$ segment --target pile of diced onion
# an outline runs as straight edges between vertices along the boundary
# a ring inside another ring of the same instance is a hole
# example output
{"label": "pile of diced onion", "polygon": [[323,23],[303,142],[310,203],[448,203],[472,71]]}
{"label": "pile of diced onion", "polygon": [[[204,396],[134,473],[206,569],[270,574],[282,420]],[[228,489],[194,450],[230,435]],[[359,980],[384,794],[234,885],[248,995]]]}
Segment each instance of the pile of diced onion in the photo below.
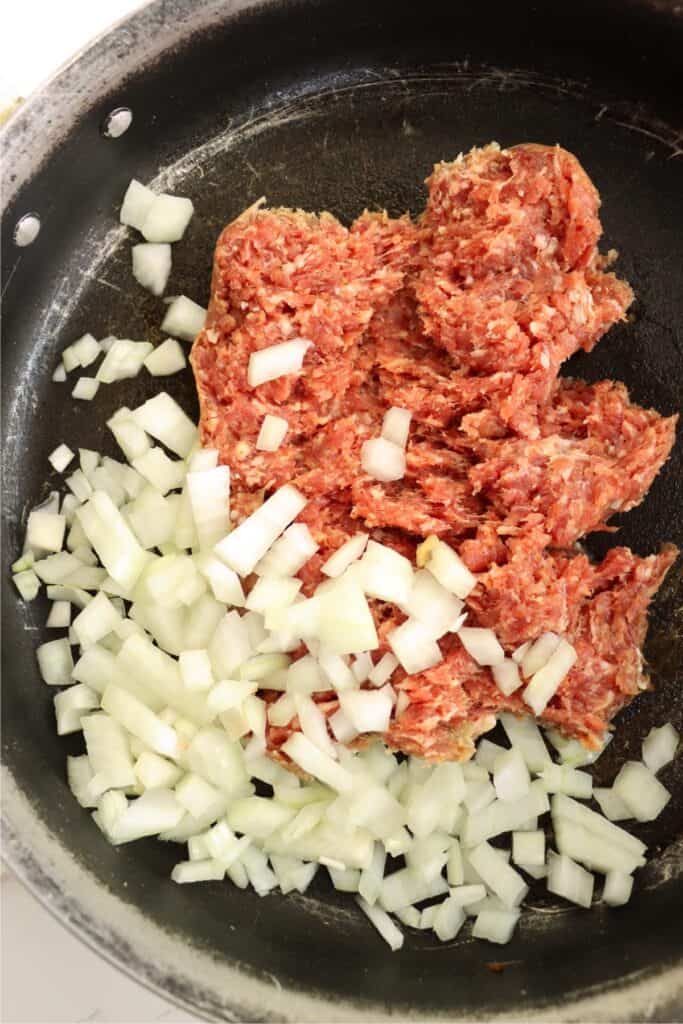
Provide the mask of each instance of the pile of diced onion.
{"label": "pile of diced onion", "polygon": [[[177,883],[225,879],[264,895],[272,890],[305,892],[321,867],[337,890],[355,894],[359,905],[393,950],[403,945],[402,926],[432,930],[441,941],[452,941],[470,916],[475,937],[505,944],[513,933],[531,879],[545,879],[549,891],[585,908],[592,905],[595,873],[603,875],[602,902],[615,906],[628,902],[634,871],[645,863],[645,845],[615,822],[654,820],[670,798],[655,774],[675,756],[679,736],[670,724],[653,730],[643,744],[642,761],[625,763],[611,788],[593,789],[591,776],[580,769],[598,756],[529,718],[499,715],[510,748],[482,739],[471,762],[436,764],[392,754],[379,738],[411,699],[396,681],[441,663],[440,639],[454,633],[478,665],[487,666],[504,695],[520,690],[531,711],[539,717],[576,660],[568,639],[547,632],[507,656],[492,630],[467,626],[467,599],[477,581],[450,546],[432,536],[417,549],[417,565],[361,531],[333,552],[321,568],[325,578],[310,597],[302,596],[299,572],[318,548],[307,526],[297,520],[307,500],[292,484],[283,486],[237,527],[230,522],[230,468],[219,464],[217,452],[200,448],[196,426],[165,391],[136,409],[121,408],[107,423],[125,461],[60,444],[49,458],[54,471],[65,475],[66,495],[56,491],[28,516],[25,551],[12,568],[18,592],[31,601],[44,586],[51,605],[46,626],[64,634],[37,647],[38,665],[44,682],[59,689],[54,698],[58,734],[83,733],[85,753],[66,759],[70,789],[110,842],[119,844],[150,836],[187,845],[187,856],[171,874]],[[183,296],[171,302],[162,327],[171,337],[154,350],[148,343],[86,336],[65,350],[56,380],[105,356],[94,378],[80,378],[74,397],[94,397],[82,380],[111,384],[147,368],[153,375],[172,374],[186,365],[178,339],[191,340],[204,323],[205,311]],[[154,194],[132,182],[122,214],[156,246],[181,238],[188,209],[163,202],[155,214]],[[411,422],[407,410],[390,409],[379,438],[364,443],[361,469],[377,479],[400,479]],[[294,339],[251,358],[250,386],[301,370],[309,341]],[[370,603],[391,602],[407,616],[381,652]],[[285,437],[287,420],[267,415],[255,447],[274,451]],[[267,756],[268,724],[292,731],[282,748],[297,774]],[[333,691],[340,706],[328,719],[312,697]],[[361,735],[372,739],[359,751],[347,746]],[[547,845],[546,814],[552,819],[554,846]],[[266,690],[280,694],[268,703],[259,694]]]}

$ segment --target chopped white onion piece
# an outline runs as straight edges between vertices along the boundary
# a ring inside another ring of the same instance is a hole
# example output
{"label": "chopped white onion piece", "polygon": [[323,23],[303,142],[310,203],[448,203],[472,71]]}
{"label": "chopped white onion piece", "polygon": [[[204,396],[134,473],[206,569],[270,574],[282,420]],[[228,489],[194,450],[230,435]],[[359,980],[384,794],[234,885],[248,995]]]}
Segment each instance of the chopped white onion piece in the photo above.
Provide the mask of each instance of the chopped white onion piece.
{"label": "chopped white onion piece", "polygon": [[448,891],[447,883],[439,873],[428,881],[409,868],[404,868],[384,878],[381,888],[379,901],[384,909],[390,913],[421,901],[441,895]]}
{"label": "chopped white onion piece", "polygon": [[373,617],[364,594],[360,587],[352,581],[340,578],[331,590],[326,592],[320,603],[320,613],[318,637],[322,648],[327,652],[340,655],[357,654],[376,649],[379,643]]}
{"label": "chopped white onion piece", "polygon": [[215,806],[220,796],[218,790],[201,776],[192,772],[188,772],[175,787],[175,794],[178,801],[186,812],[196,818],[201,818]]}
{"label": "chopped white onion piece", "polygon": [[148,208],[140,229],[141,232],[148,242],[159,243],[172,243],[181,240],[195,210],[190,199],[163,194],[155,195]]}
{"label": "chopped white onion piece", "polygon": [[320,571],[325,575],[331,578],[338,578],[354,562],[363,554],[368,542],[368,533],[357,533],[346,541],[338,548],[333,553],[323,564]]}
{"label": "chopped white onion piece", "polygon": [[[107,425],[112,432],[127,459],[132,462],[136,458],[144,454],[151,446],[150,439],[143,429],[136,423],[130,410],[122,408],[107,421]],[[83,500],[89,495],[85,494]]]}
{"label": "chopped white onion piece", "polygon": [[145,789],[166,788],[173,788],[182,776],[182,769],[153,751],[145,750],[139,756],[135,764],[135,773],[140,783]]}
{"label": "chopped white onion piece", "polygon": [[404,449],[382,437],[366,440],[361,447],[361,468],[369,477],[382,482],[392,482],[404,477],[406,469],[406,458]]}
{"label": "chopped white onion piece", "polygon": [[539,782],[532,782],[527,795],[515,801],[495,801],[475,815],[468,815],[460,834],[462,842],[469,848],[503,833],[520,828],[531,818],[546,812],[550,806],[547,794]]}
{"label": "chopped white onion piece", "polygon": [[40,581],[38,577],[32,569],[27,569],[13,575],[13,581],[22,598],[27,601],[34,600],[40,589]]}
{"label": "chopped white onion piece", "polygon": [[379,907],[368,904],[360,895],[356,899],[359,906],[382,937],[387,943],[391,949],[395,951],[401,948],[403,944],[404,938],[403,934],[390,918],[388,914]]}
{"label": "chopped white onion piece", "polygon": [[166,392],[161,392],[133,411],[132,416],[137,425],[172,451],[185,459],[196,441],[197,428],[176,402]]}
{"label": "chopped white onion piece", "polygon": [[99,697],[94,690],[84,684],[77,684],[62,691],[55,696],[54,702],[58,736],[65,735],[81,730],[81,717],[99,706]]}
{"label": "chopped white onion piece", "polygon": [[[391,677],[399,663],[397,658],[390,652],[386,652],[369,673],[368,680],[373,686],[382,687]],[[400,701],[401,695],[398,696]]]}
{"label": "chopped white onion piece", "polygon": [[306,505],[307,499],[292,485],[285,485],[279,489],[254,512],[220,542],[215,547],[216,554],[242,577],[249,575],[259,561],[278,537]]}
{"label": "chopped white onion piece", "polygon": [[49,685],[65,686],[71,683],[71,674],[73,667],[73,662],[70,645],[67,639],[58,639],[39,645],[36,651],[39,669],[44,682]]}
{"label": "chopped white onion piece", "polygon": [[535,672],[523,693],[523,699],[532,709],[536,715],[540,716],[576,661],[577,653],[574,647],[561,637],[554,651],[545,663],[542,668]]}
{"label": "chopped white onion piece", "polygon": [[77,510],[77,516],[89,541],[109,575],[123,587],[130,589],[134,586],[144,567],[148,564],[150,556],[140,546],[133,533],[108,495],[103,492],[95,492],[87,503]]}
{"label": "chopped white onion piece", "polygon": [[91,796],[98,797],[108,789],[134,786],[136,781],[133,763],[126,735],[120,724],[103,711],[85,716],[81,721],[88,755],[93,774],[90,789]]}
{"label": "chopped white onion piece", "polygon": [[328,865],[327,869],[334,888],[338,891],[343,892],[357,893],[361,873],[358,869],[352,868],[345,868],[341,869],[329,866]]}
{"label": "chopped white onion piece", "polygon": [[109,684],[102,696],[102,709],[106,711],[129,732],[138,738],[151,750],[174,759],[179,756],[179,742],[175,729],[167,725],[136,696],[113,684]]}
{"label": "chopped white onion piece", "polygon": [[350,690],[340,693],[340,705],[343,712],[354,727],[359,733],[372,732],[385,732],[388,728],[392,710],[392,701],[382,690]]}
{"label": "chopped white onion piece", "polygon": [[208,690],[215,684],[208,653],[205,649],[183,650],[179,656],[179,667],[183,685],[189,690]]}
{"label": "chopped white onion piece", "polygon": [[519,866],[523,868],[530,866],[543,866],[545,862],[545,835],[542,829],[537,829],[532,831],[516,831],[512,833],[512,860]]}
{"label": "chopped white onion piece", "polygon": [[612,788],[607,788],[593,787],[592,795],[597,802],[604,816],[611,821],[619,821],[629,819],[633,817],[631,810],[615,792]]}
{"label": "chopped white onion piece", "polygon": [[413,570],[410,561],[390,547],[370,540],[363,556],[358,565],[359,580],[365,593],[380,600],[406,606],[410,598],[413,585]]}
{"label": "chopped white onion piece", "polygon": [[284,753],[305,772],[312,775],[339,792],[349,792],[352,787],[352,778],[348,771],[334,760],[322,752],[306,737],[300,733],[294,733],[281,748]]}
{"label": "chopped white onion piece", "polygon": [[434,543],[427,549],[427,560],[424,565],[435,577],[444,588],[463,600],[467,597],[476,585],[476,579],[456,552],[447,544],[443,541],[436,539]]}
{"label": "chopped white onion piece", "polygon": [[141,231],[144,221],[156,197],[154,192],[136,180],[132,179],[124,196],[120,212],[120,222]]}
{"label": "chopped white onion piece", "polygon": [[246,600],[246,607],[250,610],[263,614],[272,609],[283,608],[293,603],[302,586],[302,581],[291,577],[272,577],[263,575],[259,578],[252,588]]}
{"label": "chopped white onion piece", "polygon": [[302,369],[305,353],[312,345],[311,341],[300,338],[296,338],[252,352],[249,359],[247,380],[250,387],[254,388],[288,374],[297,373]]}
{"label": "chopped white onion piece", "polygon": [[72,391],[72,398],[89,401],[95,397],[99,387],[99,381],[95,378],[83,376],[78,379]]}
{"label": "chopped white onion piece", "polygon": [[613,784],[613,789],[616,795],[628,806],[636,820],[643,822],[651,821],[658,817],[671,798],[671,794],[645,765],[640,762],[628,761],[621,768]]}
{"label": "chopped white onion piece", "polygon": [[55,382],[61,383],[66,381],[67,377],[67,373],[64,364],[60,361],[57,366],[53,372],[51,379],[54,383]]}
{"label": "chopped white onion piece", "polygon": [[182,295],[173,300],[169,305],[161,326],[161,331],[179,339],[192,343],[196,337],[203,329],[206,318],[207,310],[186,296]]}
{"label": "chopped white onion piece", "polygon": [[550,761],[550,757],[542,735],[537,725],[530,716],[520,717],[506,712],[499,715],[499,719],[512,746],[519,748],[530,771],[537,773],[542,771]]}
{"label": "chopped white onion piece", "polygon": [[63,544],[66,525],[66,520],[64,516],[44,508],[33,509],[28,518],[26,534],[26,546],[35,551],[59,552]]}
{"label": "chopped white onion piece", "polygon": [[122,617],[104,592],[99,592],[95,597],[79,614],[74,620],[72,625],[79,644],[84,648],[94,644],[117,627]]}
{"label": "chopped white onion piece", "polygon": [[199,860],[180,862],[173,867],[171,874],[171,879],[178,884],[195,883],[205,881],[219,881],[223,879],[226,873],[225,865],[220,861],[212,859]]}
{"label": "chopped white onion piece", "polygon": [[411,675],[424,671],[440,663],[443,659],[439,646],[433,639],[429,630],[419,621],[412,619],[407,619],[403,624],[392,631],[387,636],[387,640],[399,662],[406,672]]}
{"label": "chopped white onion piece", "polygon": [[189,472],[185,479],[195,525],[201,548],[211,548],[225,535],[230,525],[229,509],[230,487],[230,471],[228,466],[217,466],[213,468],[197,472]]}
{"label": "chopped white onion piece", "polygon": [[61,444],[49,455],[48,460],[55,470],[60,473],[64,471],[74,457],[74,454],[66,444]]}
{"label": "chopped white onion piece", "polygon": [[545,632],[537,639],[527,645],[520,661],[521,674],[526,678],[531,677],[546,664],[560,643],[560,638],[555,632]]}
{"label": "chopped white onion piece", "polygon": [[208,553],[202,553],[196,560],[199,569],[208,581],[214,596],[218,601],[230,606],[242,607],[245,602],[245,598],[241,582],[236,573],[216,557]]}
{"label": "chopped white onion piece", "polygon": [[472,937],[482,939],[499,944],[505,944],[509,942],[519,919],[520,914],[519,910],[503,910],[487,909],[480,912],[477,916],[473,925],[472,932]]}
{"label": "chopped white onion piece", "polygon": [[301,731],[306,738],[330,758],[337,760],[336,749],[329,735],[327,725],[327,719],[318,706],[309,696],[302,694],[296,694],[294,698],[297,715]]}
{"label": "chopped white onion piece", "polygon": [[554,854],[550,860],[547,881],[547,886],[549,891],[583,907],[587,908],[591,906],[594,882],[593,875],[567,856]]}
{"label": "chopped white onion piece", "polygon": [[508,908],[514,908],[521,903],[528,891],[528,887],[520,875],[506,863],[502,861],[498,853],[486,841],[469,851],[468,858],[473,867],[481,877],[484,883],[504,904]]}
{"label": "chopped white onion piece", "polygon": [[588,774],[572,768],[567,765],[557,765],[553,764],[546,766],[539,776],[548,793],[563,793],[579,799],[589,799],[592,794],[592,777]]}
{"label": "chopped white onion piece", "polygon": [[612,871],[607,873],[602,893],[602,901],[610,906],[621,906],[626,904],[629,900],[631,896],[633,885],[633,876],[624,872]]}
{"label": "chopped white onion piece", "polygon": [[261,451],[272,452],[276,451],[283,442],[288,430],[288,421],[282,417],[266,414],[262,422],[256,442],[256,449]]}
{"label": "chopped white onion piece", "polygon": [[351,722],[341,709],[331,715],[328,721],[333,734],[336,740],[342,744],[348,744],[358,736],[358,732]]}
{"label": "chopped white onion piece", "polygon": [[408,409],[397,407],[391,407],[384,415],[381,433],[381,436],[386,440],[401,448],[405,449],[408,440],[410,425],[412,414]]}
{"label": "chopped white onion piece", "polygon": [[295,575],[318,550],[318,546],[311,534],[307,525],[303,523],[292,523],[272,545],[263,558],[259,561],[254,570],[257,575],[290,576]]}
{"label": "chopped white onion piece", "polygon": [[132,246],[132,273],[137,282],[156,296],[161,296],[165,290],[171,270],[171,248],[169,244],[147,243]]}
{"label": "chopped white onion piece", "polygon": [[184,474],[184,467],[182,462],[178,460],[171,460],[159,446],[151,448],[142,455],[133,460],[133,468],[156,489],[163,495],[182,486]]}
{"label": "chopped white onion piece", "polygon": [[530,778],[528,769],[521,752],[518,748],[514,748],[501,754],[495,761],[493,779],[497,798],[504,801],[513,801],[521,799],[529,793]]}
{"label": "chopped white onion piece", "polygon": [[68,628],[71,622],[71,604],[67,601],[54,601],[46,621],[46,628]]}
{"label": "chopped white onion piece", "polygon": [[461,904],[451,896],[441,903],[435,915],[432,927],[438,938],[443,942],[452,941],[457,935],[465,921],[466,917]]}
{"label": "chopped white onion piece", "polygon": [[644,741],[642,747],[642,759],[648,769],[655,774],[673,760],[676,754],[680,737],[678,733],[670,722],[660,727],[651,729]]}
{"label": "chopped white onion piece", "polygon": [[492,674],[498,688],[504,695],[509,696],[521,686],[522,682],[517,663],[510,658],[505,658],[504,660],[492,666]]}
{"label": "chopped white onion piece", "polygon": [[147,355],[144,361],[144,365],[152,376],[164,376],[173,374],[184,369],[187,364],[182,348],[174,338],[168,338]]}
{"label": "chopped white onion piece", "polygon": [[458,635],[463,645],[472,658],[480,665],[489,666],[503,663],[505,656],[504,651],[492,630],[483,628],[463,627],[458,631]]}

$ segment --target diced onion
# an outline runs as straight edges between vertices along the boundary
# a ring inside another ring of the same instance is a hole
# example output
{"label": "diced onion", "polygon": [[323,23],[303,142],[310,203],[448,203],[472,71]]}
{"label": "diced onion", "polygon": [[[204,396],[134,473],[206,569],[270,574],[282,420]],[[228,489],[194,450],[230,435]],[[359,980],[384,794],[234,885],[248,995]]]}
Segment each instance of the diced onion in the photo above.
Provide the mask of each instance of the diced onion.
{"label": "diced onion", "polygon": [[633,876],[624,872],[612,871],[607,873],[602,893],[602,901],[610,906],[621,906],[626,904],[629,900],[631,896],[633,885]]}
{"label": "diced onion", "polygon": [[399,662],[406,672],[411,675],[424,671],[440,663],[443,659],[439,646],[433,639],[429,630],[419,621],[412,619],[408,619],[400,626],[390,632],[387,636],[387,640]]}
{"label": "diced onion", "polygon": [[46,684],[59,686],[68,685],[71,681],[71,674],[73,667],[71,648],[67,639],[59,639],[44,643],[38,647],[36,651],[39,669],[43,680]]}
{"label": "diced onion", "polygon": [[61,444],[49,455],[48,460],[55,470],[60,473],[64,471],[74,457],[74,454],[66,444]]}
{"label": "diced onion", "polygon": [[148,242],[157,243],[172,243],[181,240],[195,210],[190,199],[163,194],[155,195],[148,209],[139,229]]}
{"label": "diced onion", "polygon": [[524,677],[528,678],[544,667],[560,643],[560,637],[554,632],[545,632],[536,640],[527,645],[520,661],[521,671]]}
{"label": "diced onion", "polygon": [[553,696],[575,663],[577,656],[575,648],[564,639],[560,639],[559,643],[552,654],[541,669],[534,674],[522,695],[524,700],[532,709],[537,716],[541,715],[547,704]]}
{"label": "diced onion", "polygon": [[462,560],[452,548],[443,541],[436,539],[427,551],[427,559],[424,567],[430,571],[444,588],[464,600],[470,593],[476,585],[476,579]]}
{"label": "diced onion", "polygon": [[137,282],[156,296],[161,296],[165,290],[171,270],[171,248],[169,244],[143,243],[132,247],[132,273]]}
{"label": "diced onion", "polygon": [[564,793],[569,796],[581,799],[589,799],[592,794],[592,779],[590,775],[572,768],[566,765],[554,765],[548,764],[540,775],[544,786],[549,793]]}
{"label": "diced onion", "polygon": [[311,341],[301,338],[296,338],[252,352],[249,359],[247,379],[249,387],[254,388],[289,374],[296,373],[302,369],[304,357],[307,351],[312,345]]}
{"label": "diced onion", "polygon": [[268,414],[263,419],[256,442],[256,449],[261,451],[272,452],[276,451],[282,443],[287,433],[289,424],[287,420],[281,417]]}
{"label": "diced onion", "polygon": [[601,810],[605,817],[611,821],[619,821],[629,819],[633,817],[631,810],[615,792],[612,788],[593,787],[592,795],[599,805]]}
{"label": "diced onion", "polygon": [[361,450],[361,468],[370,477],[381,482],[392,482],[404,477],[406,469],[406,458],[404,449],[382,437],[366,440],[363,444]]}
{"label": "diced onion", "polygon": [[53,382],[60,383],[65,382],[67,378],[67,373],[64,365],[61,361],[57,366],[53,372],[51,379]]}
{"label": "diced onion", "polygon": [[120,223],[133,227],[140,231],[147,215],[156,197],[154,192],[136,180],[132,179],[125,194],[120,212]]}
{"label": "diced onion", "polygon": [[534,866],[541,866],[545,864],[545,835],[542,829],[525,832],[516,831],[512,833],[512,860],[521,867]]}
{"label": "diced onion", "polygon": [[472,936],[499,944],[505,944],[509,942],[519,919],[520,914],[519,910],[483,910],[476,917],[472,930]]}
{"label": "diced onion", "polygon": [[408,409],[397,407],[391,407],[384,415],[381,434],[382,438],[401,448],[405,449],[408,440],[410,425],[412,414]]}
{"label": "diced onion", "polygon": [[655,774],[672,761],[675,757],[679,741],[679,734],[670,722],[660,727],[651,729],[644,741],[642,747],[642,759],[648,769]]}
{"label": "diced onion", "polygon": [[380,690],[351,690],[340,693],[340,707],[353,726],[359,733],[374,732],[382,733],[388,729],[392,708],[392,701]]}
{"label": "diced onion", "polygon": [[671,794],[645,765],[640,762],[628,761],[621,768],[613,784],[613,789],[616,795],[628,806],[636,820],[643,822],[651,821],[658,817],[671,798]]}
{"label": "diced onion", "polygon": [[480,665],[485,666],[500,664],[504,661],[505,656],[504,651],[492,630],[483,628],[463,627],[458,631],[458,635],[463,645],[472,658]]}
{"label": "diced onion", "polygon": [[293,485],[286,485],[280,488],[253,513],[214,547],[216,554],[242,577],[248,576],[278,537],[306,505],[306,499]]}
{"label": "diced onion", "polygon": [[230,484],[230,469],[223,465],[202,471],[187,473],[186,484],[200,546],[204,548],[212,548],[226,533],[230,524],[229,512]]}
{"label": "diced onion", "polygon": [[187,364],[182,348],[174,338],[168,338],[149,353],[144,360],[144,365],[152,376],[164,376],[173,374],[184,369]]}
{"label": "diced onion", "polygon": [[522,680],[519,673],[518,665],[510,658],[505,658],[504,660],[492,666],[492,674],[498,688],[504,695],[509,696],[519,688],[522,684]]}
{"label": "diced onion", "polygon": [[196,337],[203,329],[206,318],[207,310],[186,296],[182,295],[170,302],[167,311],[160,328],[162,332],[188,342],[193,342]]}
{"label": "diced onion", "polygon": [[343,767],[316,747],[307,737],[300,733],[294,733],[281,748],[284,753],[304,771],[340,792],[348,792],[352,787],[352,777]]}
{"label": "diced onion", "polygon": [[593,875],[567,856],[560,854],[551,857],[547,879],[547,886],[549,891],[583,907],[587,908],[591,906],[594,882]]}
{"label": "diced onion", "polygon": [[357,533],[342,544],[323,564],[320,571],[325,575],[331,578],[337,578],[354,562],[362,556],[368,542],[368,533]]}
{"label": "diced onion", "polygon": [[518,748],[513,748],[499,756],[496,760],[494,766],[494,784],[497,798],[504,801],[513,801],[521,799],[527,795],[530,785],[529,771],[522,755]]}
{"label": "diced onion", "polygon": [[181,457],[186,458],[196,441],[197,433],[196,427],[174,400],[166,392],[161,392],[133,411],[132,416],[136,424]]}
{"label": "diced onion", "polygon": [[88,401],[92,400],[95,396],[99,388],[99,381],[91,377],[83,376],[78,379],[71,393],[73,398]]}
{"label": "diced onion", "polygon": [[518,717],[507,712],[499,715],[499,719],[505,730],[511,745],[520,749],[530,771],[535,772],[541,772],[550,761],[550,757],[542,735],[536,723],[529,717]]}

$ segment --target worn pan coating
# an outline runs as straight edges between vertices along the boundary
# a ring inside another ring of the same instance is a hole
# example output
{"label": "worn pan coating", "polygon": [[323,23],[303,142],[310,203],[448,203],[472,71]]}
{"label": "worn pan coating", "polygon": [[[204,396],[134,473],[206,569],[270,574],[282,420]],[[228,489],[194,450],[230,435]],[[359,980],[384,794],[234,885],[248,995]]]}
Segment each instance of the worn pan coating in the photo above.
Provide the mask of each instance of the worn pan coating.
{"label": "worn pan coating", "polygon": [[[637,401],[671,414],[683,395],[681,52],[683,48],[681,7],[658,0],[596,0],[568,4],[431,2],[420,6],[398,0],[289,0],[277,3],[157,0],[103,37],[26,104],[4,131],[5,193],[2,246],[4,301],[3,364],[3,567],[19,552],[26,508],[47,493],[47,456],[59,440],[114,452],[103,423],[113,409],[149,396],[150,378],[103,388],[92,406],[71,401],[68,386],[49,383],[60,350],[85,331],[157,340],[162,305],[131,281],[129,240],[116,223],[117,206],[131,175],[191,195],[197,211],[185,240],[174,248],[172,290],[206,301],[213,243],[221,226],[261,194],[275,204],[330,210],[348,221],[365,206],[418,211],[425,197],[421,184],[434,161],[490,140],[559,142],[578,155],[602,191],[605,244],[621,250],[620,272],[634,285],[638,299],[629,323],[613,330],[592,356],[573,359],[571,370],[593,379],[616,376],[627,383]],[[51,696],[36,672],[33,649],[42,634],[45,603],[20,604],[4,569],[3,730],[5,849],[18,871],[61,920],[125,970],[184,1006],[211,1018],[268,1021],[408,1019],[680,1020],[683,1013],[681,955],[681,770],[671,766],[663,776],[675,797],[659,821],[641,831],[654,853],[628,908],[573,910],[536,892],[514,940],[500,951],[467,938],[443,947],[424,934],[411,935],[402,952],[392,956],[352,905],[319,880],[305,897],[259,897],[218,883],[178,888],[167,879],[178,850],[153,841],[111,849],[69,794],[65,779],[65,752],[79,748],[54,736]],[[635,756],[650,725],[672,719],[681,728],[681,572],[674,570],[655,607],[647,650],[657,688],[620,717],[620,732],[595,774],[608,781],[624,755]],[[683,534],[680,446],[641,507],[624,518],[619,539],[644,554]],[[13,242],[14,224],[27,211],[39,214],[43,228],[33,245],[19,250]],[[130,106],[133,126],[118,140],[104,138],[99,128],[110,109]],[[190,374],[168,386],[191,413],[196,407]],[[589,542],[595,554],[613,541],[605,534]],[[510,962],[500,973],[486,967],[495,958]]]}

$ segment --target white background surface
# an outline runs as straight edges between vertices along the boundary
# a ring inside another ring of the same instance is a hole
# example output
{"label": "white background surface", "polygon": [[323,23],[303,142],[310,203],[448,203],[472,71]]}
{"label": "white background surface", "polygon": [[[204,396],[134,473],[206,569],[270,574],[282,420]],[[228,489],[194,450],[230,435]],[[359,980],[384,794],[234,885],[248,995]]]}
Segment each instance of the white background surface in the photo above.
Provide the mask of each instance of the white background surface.
{"label": "white background surface", "polygon": [[[0,1021],[4,1024],[72,1024],[79,1022],[109,1022],[113,1024],[146,1024],[151,1021],[178,1024],[195,1020],[146,990],[116,970],[73,937],[41,907],[5,867],[0,880]],[[20,96],[27,96],[90,39],[140,5],[139,0],[6,0],[0,3],[0,109]]]}

